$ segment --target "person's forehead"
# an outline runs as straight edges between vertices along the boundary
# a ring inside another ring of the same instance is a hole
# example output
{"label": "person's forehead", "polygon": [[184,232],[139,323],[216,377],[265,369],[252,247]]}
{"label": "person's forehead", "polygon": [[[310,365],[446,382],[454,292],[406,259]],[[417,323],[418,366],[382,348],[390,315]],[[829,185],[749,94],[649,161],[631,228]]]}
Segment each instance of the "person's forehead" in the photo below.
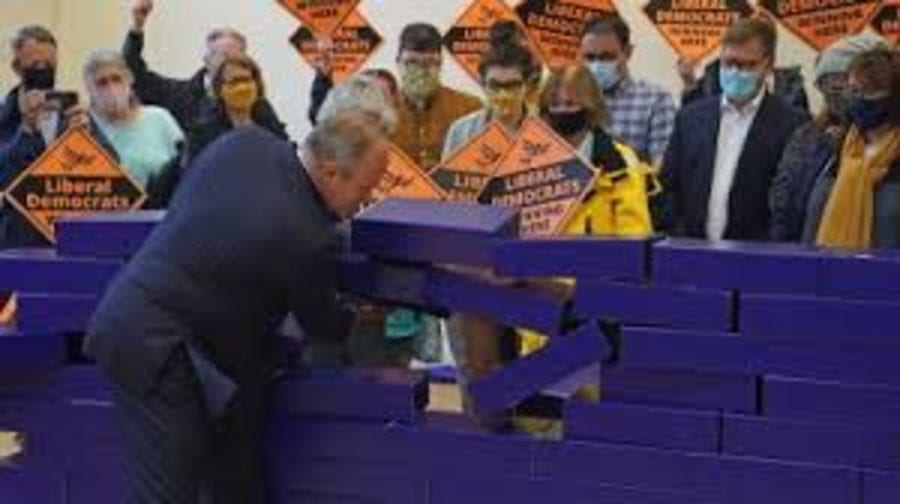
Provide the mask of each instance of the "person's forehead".
{"label": "person's forehead", "polygon": [[241,65],[232,63],[230,64],[226,64],[222,71],[223,77],[227,78],[231,78],[248,76],[252,76],[252,72],[247,68]]}
{"label": "person's forehead", "polygon": [[582,48],[601,51],[618,52],[622,50],[623,48],[616,34],[612,32],[606,32],[602,33],[588,33],[582,38],[581,42]]}
{"label": "person's forehead", "polygon": [[723,57],[727,56],[744,57],[760,57],[765,56],[765,49],[762,41],[757,38],[751,38],[739,43],[731,43],[723,45],[722,50]]}

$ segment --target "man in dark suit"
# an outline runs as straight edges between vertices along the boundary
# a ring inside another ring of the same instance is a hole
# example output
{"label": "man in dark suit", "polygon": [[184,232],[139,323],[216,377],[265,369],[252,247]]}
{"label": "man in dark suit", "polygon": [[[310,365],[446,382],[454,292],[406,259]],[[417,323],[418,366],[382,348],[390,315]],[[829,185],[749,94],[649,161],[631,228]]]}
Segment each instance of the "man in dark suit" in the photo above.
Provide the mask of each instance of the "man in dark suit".
{"label": "man in dark suit", "polygon": [[658,228],[673,235],[718,240],[766,240],[769,224],[768,193],[782,153],[791,134],[808,119],[805,113],[790,106],[780,98],[767,92],[765,82],[773,66],[776,44],[776,31],[770,23],[755,18],[739,20],[723,36],[720,79],[723,95],[705,98],[682,109],[676,120],[676,125],[661,170],[664,194],[657,212]]}
{"label": "man in dark suit", "polygon": [[212,144],[197,160],[171,204],[166,217],[108,290],[92,320],[85,346],[114,385],[116,400],[123,414],[126,439],[134,461],[132,502],[196,504],[202,496],[216,503],[250,504],[264,502],[263,431],[266,390],[273,366],[272,334],[289,312],[295,317],[316,347],[332,349],[327,354],[337,356],[348,322],[336,305],[333,253],[336,246],[335,224],[354,213],[379,181],[386,167],[388,147],[385,128],[375,113],[359,109],[341,111],[323,121],[307,138],[299,156],[292,145],[257,127],[240,128]]}

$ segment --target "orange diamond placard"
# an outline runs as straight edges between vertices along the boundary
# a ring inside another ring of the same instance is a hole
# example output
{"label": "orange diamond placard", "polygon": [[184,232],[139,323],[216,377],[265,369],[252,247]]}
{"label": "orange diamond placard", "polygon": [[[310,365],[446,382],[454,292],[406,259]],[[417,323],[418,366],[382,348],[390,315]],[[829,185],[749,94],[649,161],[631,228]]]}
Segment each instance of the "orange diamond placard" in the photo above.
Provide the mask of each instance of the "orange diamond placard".
{"label": "orange diamond placard", "polygon": [[593,17],[605,13],[615,12],[615,7],[612,0],[524,0],[516,6],[515,10],[545,62],[552,69],[577,61],[581,36],[586,22]]}
{"label": "orange diamond placard", "polygon": [[360,0],[278,0],[279,3],[305,25],[311,29],[317,37],[326,37],[331,35],[338,27],[359,5]]}
{"label": "orange diamond placard", "polygon": [[753,13],[753,9],[746,0],[721,0],[713,2],[686,2],[675,0],[652,0],[645,6],[644,11],[651,21],[679,56],[690,61],[699,61],[717,48],[723,35],[734,22]]}
{"label": "orange diamond placard", "polygon": [[453,154],[446,162],[441,164],[430,173],[432,179],[446,194],[448,200],[474,202],[496,170],[498,163],[512,146],[512,139],[503,126],[493,121],[480,134],[470,140]]}
{"label": "orange diamond placard", "polygon": [[480,82],[479,67],[482,55],[489,47],[490,29],[497,21],[514,21],[521,24],[513,9],[503,0],[474,0],[465,10],[456,22],[447,32],[444,37],[444,44],[446,48],[473,79]]}
{"label": "orange diamond placard", "polygon": [[390,147],[387,171],[373,192],[370,203],[381,201],[388,198],[427,199],[442,200],[445,196],[443,192],[419,166],[397,146],[393,145]]}
{"label": "orange diamond placard", "polygon": [[531,118],[524,124],[507,155],[501,159],[495,173],[477,200],[483,203],[520,209],[520,235],[525,236],[544,236],[560,234],[570,217],[593,187],[596,173],[569,145],[540,120]]}
{"label": "orange diamond placard", "polygon": [[[333,45],[332,52],[332,78],[335,83],[341,83],[358,71],[383,42],[382,37],[358,11],[353,11],[335,30],[330,37]],[[305,26],[301,26],[291,38],[291,43],[308,63],[315,67],[322,58],[321,47],[314,31]]]}
{"label": "orange diamond placard", "polygon": [[900,44],[900,0],[887,0],[873,19],[872,26],[877,33],[896,44]]}
{"label": "orange diamond placard", "polygon": [[821,51],[842,38],[856,34],[863,30],[881,5],[881,0],[804,1],[759,0],[759,5],[767,10],[787,28],[814,48]]}
{"label": "orange diamond placard", "polygon": [[54,221],[62,217],[101,212],[119,212],[137,209],[146,198],[144,189],[121,168],[84,128],[74,128],[69,130],[46,150],[44,154],[11,184],[6,194],[7,200],[20,212],[51,242],[55,242]]}

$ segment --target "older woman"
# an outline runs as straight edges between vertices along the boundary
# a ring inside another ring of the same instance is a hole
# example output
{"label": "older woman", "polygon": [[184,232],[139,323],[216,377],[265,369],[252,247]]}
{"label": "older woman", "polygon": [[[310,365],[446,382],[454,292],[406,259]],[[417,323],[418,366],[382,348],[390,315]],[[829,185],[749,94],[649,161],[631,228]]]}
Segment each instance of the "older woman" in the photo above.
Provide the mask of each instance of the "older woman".
{"label": "older woman", "polygon": [[849,85],[854,97],[850,107],[849,117],[852,125],[840,149],[838,163],[820,178],[813,192],[810,203],[812,207],[806,229],[806,237],[820,246],[858,250],[900,247],[900,53],[895,49],[884,46],[859,54],[851,64],[849,72]]}
{"label": "older woman", "polygon": [[112,51],[99,51],[91,55],[84,67],[83,76],[90,98],[90,112],[96,124],[118,155],[121,165],[145,188],[161,176],[168,165],[177,159],[184,136],[173,116],[164,109],[153,106],[143,106],[137,100],[132,90],[134,78],[121,55]]}

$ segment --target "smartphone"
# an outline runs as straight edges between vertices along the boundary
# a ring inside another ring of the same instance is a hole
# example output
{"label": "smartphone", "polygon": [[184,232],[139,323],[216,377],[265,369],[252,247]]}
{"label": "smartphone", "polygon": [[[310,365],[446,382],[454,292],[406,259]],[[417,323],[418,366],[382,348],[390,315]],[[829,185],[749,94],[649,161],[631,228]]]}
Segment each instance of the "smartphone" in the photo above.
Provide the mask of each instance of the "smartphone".
{"label": "smartphone", "polygon": [[79,100],[78,93],[73,91],[48,91],[45,95],[45,101],[58,108],[58,110],[65,112],[67,110],[78,104]]}

